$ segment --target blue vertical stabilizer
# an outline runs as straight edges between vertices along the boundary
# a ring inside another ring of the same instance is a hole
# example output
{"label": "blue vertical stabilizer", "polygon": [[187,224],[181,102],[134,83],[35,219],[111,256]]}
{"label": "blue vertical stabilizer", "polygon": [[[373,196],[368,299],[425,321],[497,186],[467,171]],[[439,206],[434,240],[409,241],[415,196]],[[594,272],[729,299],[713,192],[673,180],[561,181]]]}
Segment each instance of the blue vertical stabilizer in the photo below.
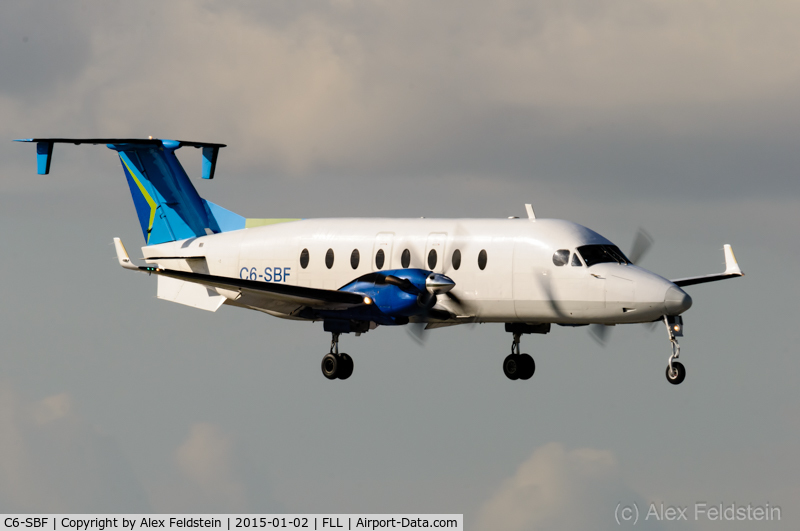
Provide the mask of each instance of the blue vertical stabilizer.
{"label": "blue vertical stabilizer", "polygon": [[151,245],[245,228],[245,218],[201,198],[175,155],[175,151],[184,145],[203,149],[203,179],[213,179],[219,149],[225,145],[217,144],[157,139],[75,139],[53,138],[48,139],[25,139],[20,141],[37,142],[37,165],[39,174],[49,173],[54,143],[89,144],[103,144],[118,152],[147,245]]}

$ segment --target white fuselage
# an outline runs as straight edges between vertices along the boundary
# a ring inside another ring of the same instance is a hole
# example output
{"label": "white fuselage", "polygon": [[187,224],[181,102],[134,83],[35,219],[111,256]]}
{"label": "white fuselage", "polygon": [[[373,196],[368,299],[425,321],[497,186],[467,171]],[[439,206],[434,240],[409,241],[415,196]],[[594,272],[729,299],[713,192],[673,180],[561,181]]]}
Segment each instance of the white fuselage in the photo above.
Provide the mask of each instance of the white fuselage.
{"label": "white fuselage", "polygon": [[[549,219],[434,219],[340,218],[293,221],[144,247],[144,258],[163,257],[205,257],[205,260],[154,260],[162,266],[207,273],[213,275],[283,283],[325,289],[338,289],[368,272],[403,268],[403,252],[411,256],[408,266],[445,274],[455,282],[454,294],[461,304],[441,296],[436,306],[456,316],[459,321],[583,324],[594,323],[612,324],[654,321],[665,314],[676,315],[687,309],[691,299],[681,299],[683,292],[668,280],[635,265],[614,263],[598,263],[590,267],[574,258],[577,247],[589,244],[614,244],[590,229],[568,221]],[[258,309],[279,316],[289,316],[293,308],[256,300],[245,300],[235,293],[217,290],[231,304]],[[559,250],[569,251],[567,264],[554,264],[554,253]],[[381,268],[376,265],[376,256],[382,250],[385,258]],[[461,259],[457,270],[453,264],[454,251],[459,251]],[[355,269],[350,261],[355,249],[360,258]],[[301,252],[308,250],[308,264],[301,266]],[[484,268],[479,267],[479,256],[484,250],[486,259]],[[433,250],[436,256],[435,266],[427,260]],[[332,251],[333,262],[329,268],[325,258]]]}

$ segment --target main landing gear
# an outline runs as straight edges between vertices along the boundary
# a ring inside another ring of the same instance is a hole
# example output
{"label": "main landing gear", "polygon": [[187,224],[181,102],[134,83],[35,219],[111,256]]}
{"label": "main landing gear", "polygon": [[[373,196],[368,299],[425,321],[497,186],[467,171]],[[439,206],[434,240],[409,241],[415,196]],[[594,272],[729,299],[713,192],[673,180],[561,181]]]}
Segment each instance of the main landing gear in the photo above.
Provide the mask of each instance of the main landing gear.
{"label": "main landing gear", "polygon": [[351,357],[345,353],[339,353],[338,349],[339,333],[333,332],[332,337],[330,352],[323,357],[321,365],[321,369],[324,376],[330,380],[337,379],[345,380],[351,376],[354,368],[354,363]]}
{"label": "main landing gear", "polygon": [[503,371],[506,377],[512,380],[527,380],[531,378],[535,371],[535,363],[532,357],[526,353],[520,354],[520,338],[522,334],[514,331],[511,352],[503,361]]}
{"label": "main landing gear", "polygon": [[505,331],[513,334],[513,340],[511,348],[511,353],[503,360],[503,371],[506,377],[512,380],[527,380],[531,378],[535,371],[535,363],[533,359],[530,355],[524,353],[520,353],[520,339],[523,334],[547,334],[550,330],[550,324],[505,323]]}
{"label": "main landing gear", "polygon": [[664,316],[663,319],[667,329],[672,348],[672,354],[669,358],[668,365],[666,371],[666,377],[668,382],[674,385],[678,385],[684,381],[686,374],[686,370],[683,364],[676,360],[680,357],[680,346],[676,338],[683,336],[683,329],[682,318],[679,316]]}

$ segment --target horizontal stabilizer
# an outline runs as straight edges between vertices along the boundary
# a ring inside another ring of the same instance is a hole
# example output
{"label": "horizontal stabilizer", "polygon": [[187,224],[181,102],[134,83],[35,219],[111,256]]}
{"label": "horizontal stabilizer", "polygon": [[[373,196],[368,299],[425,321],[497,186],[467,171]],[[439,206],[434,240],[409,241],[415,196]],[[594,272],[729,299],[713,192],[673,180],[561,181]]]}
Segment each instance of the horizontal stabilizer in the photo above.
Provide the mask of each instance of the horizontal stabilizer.
{"label": "horizontal stabilizer", "polygon": [[203,159],[202,168],[202,178],[207,179],[213,179],[219,149],[226,146],[225,144],[175,140],[165,140],[153,138],[142,139],[122,138],[32,138],[30,139],[17,139],[18,142],[35,142],[37,146],[37,169],[39,174],[49,174],[54,143],[61,143],[77,145],[86,144],[104,144],[109,147],[142,146],[161,146],[176,149],[183,147],[189,147],[202,148]]}
{"label": "horizontal stabilizer", "polygon": [[724,244],[724,252],[726,269],[723,273],[717,274],[671,280],[671,282],[681,287],[710,282],[717,281],[729,278],[744,276],[744,274],[740,268],[733,253],[732,248],[729,244]]}
{"label": "horizontal stabilizer", "polygon": [[216,312],[222,305],[227,298],[221,295],[203,285],[179,280],[167,277],[161,276],[158,278],[157,291],[157,298],[212,312]]}

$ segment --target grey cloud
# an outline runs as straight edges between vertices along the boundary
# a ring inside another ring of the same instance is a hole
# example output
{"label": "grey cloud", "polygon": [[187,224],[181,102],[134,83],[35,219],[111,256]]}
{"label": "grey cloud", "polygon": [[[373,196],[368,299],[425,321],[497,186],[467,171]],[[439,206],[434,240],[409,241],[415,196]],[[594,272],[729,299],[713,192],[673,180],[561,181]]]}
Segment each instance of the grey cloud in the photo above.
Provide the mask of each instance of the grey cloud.
{"label": "grey cloud", "polygon": [[3,74],[0,78],[0,94],[28,103],[33,103],[44,95],[57,94],[63,86],[73,83],[87,65],[91,52],[91,33],[84,23],[87,4],[59,2],[48,5],[46,9],[42,9],[34,2],[18,2],[10,1],[0,6],[0,64]]}
{"label": "grey cloud", "polygon": [[[91,58],[69,84],[21,111],[12,100],[5,103],[7,113],[37,129],[85,134],[170,136],[220,140],[230,143],[228,167],[261,175],[351,175],[387,178],[492,172],[499,180],[580,183],[595,180],[630,194],[655,191],[672,196],[687,190],[717,190],[727,195],[797,193],[793,169],[798,161],[792,138],[800,134],[794,102],[800,74],[791,55],[799,42],[792,21],[798,16],[796,5],[770,1],[753,11],[743,2],[736,9],[689,2],[545,2],[534,6],[514,0],[489,4],[348,2],[293,4],[228,3],[223,6],[190,2],[127,5],[90,9],[84,30],[91,35]],[[771,186],[753,185],[755,172]]]}

